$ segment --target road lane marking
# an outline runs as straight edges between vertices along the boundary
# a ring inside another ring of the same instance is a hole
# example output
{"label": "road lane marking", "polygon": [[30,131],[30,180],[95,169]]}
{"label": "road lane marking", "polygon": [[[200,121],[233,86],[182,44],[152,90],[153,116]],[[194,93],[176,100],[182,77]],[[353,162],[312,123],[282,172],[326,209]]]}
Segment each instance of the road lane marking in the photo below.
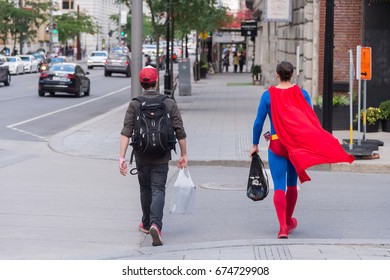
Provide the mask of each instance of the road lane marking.
{"label": "road lane marking", "polygon": [[57,110],[48,113],[32,118],[16,123],[7,126],[7,128],[13,129],[15,127],[34,121],[43,118],[47,117],[51,115],[78,107],[103,99],[110,96],[121,92],[130,88],[132,86],[128,86],[123,88],[109,93],[100,97],[88,100],[84,102],[80,103],[70,106]]}

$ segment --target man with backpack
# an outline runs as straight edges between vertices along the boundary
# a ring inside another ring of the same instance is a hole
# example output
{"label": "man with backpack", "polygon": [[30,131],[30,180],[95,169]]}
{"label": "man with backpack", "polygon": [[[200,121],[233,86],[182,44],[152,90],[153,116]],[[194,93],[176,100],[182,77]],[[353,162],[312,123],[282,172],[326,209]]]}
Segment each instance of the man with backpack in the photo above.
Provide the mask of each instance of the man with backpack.
{"label": "man with backpack", "polygon": [[[144,90],[141,96],[136,97],[130,102],[125,115],[123,128],[121,132],[120,143],[119,168],[121,174],[125,176],[128,172],[125,158],[130,139],[132,140],[131,145],[133,149],[130,161],[130,166],[132,161],[134,153],[140,188],[140,196],[142,212],[142,220],[139,226],[139,230],[146,234],[150,233],[152,237],[152,245],[155,246],[163,245],[161,232],[162,228],[163,210],[165,202],[165,187],[167,179],[168,169],[168,163],[171,159],[171,149],[175,150],[175,144],[177,138],[180,149],[180,157],[177,164],[178,168],[182,168],[187,167],[186,140],[186,135],[181,116],[176,103],[172,100],[161,94],[156,90],[156,86],[158,79],[158,74],[155,68],[148,66],[141,70],[139,76],[141,85]],[[134,175],[134,168],[129,172]]]}

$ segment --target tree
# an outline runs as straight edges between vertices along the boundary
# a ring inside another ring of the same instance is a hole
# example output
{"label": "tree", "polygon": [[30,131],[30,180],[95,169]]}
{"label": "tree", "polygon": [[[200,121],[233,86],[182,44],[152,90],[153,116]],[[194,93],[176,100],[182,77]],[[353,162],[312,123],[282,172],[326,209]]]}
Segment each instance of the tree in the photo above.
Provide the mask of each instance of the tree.
{"label": "tree", "polygon": [[29,1],[26,1],[24,6],[19,8],[15,6],[14,2],[9,2],[9,0],[5,0],[0,2],[0,29],[1,39],[5,41],[9,32],[14,40],[14,48],[16,48],[16,43],[19,39],[20,45],[20,50],[22,53],[22,45],[24,40],[30,40],[34,41],[36,37],[38,27],[48,19],[47,12],[50,7],[50,3],[37,3]]}
{"label": "tree", "polygon": [[73,39],[78,36],[82,33],[95,34],[99,27],[94,24],[93,18],[81,12],[80,13],[74,12],[66,13],[61,15],[53,17],[53,22],[57,23],[57,27],[59,36],[59,41],[63,42],[67,42],[68,40]]}

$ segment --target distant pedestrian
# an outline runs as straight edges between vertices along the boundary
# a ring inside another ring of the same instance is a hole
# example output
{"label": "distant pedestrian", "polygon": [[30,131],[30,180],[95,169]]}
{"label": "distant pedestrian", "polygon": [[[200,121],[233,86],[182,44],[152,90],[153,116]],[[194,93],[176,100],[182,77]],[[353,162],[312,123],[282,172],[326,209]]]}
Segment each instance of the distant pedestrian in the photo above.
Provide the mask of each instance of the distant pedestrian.
{"label": "distant pedestrian", "polygon": [[239,69],[240,73],[243,73],[243,67],[246,61],[246,58],[244,53],[243,52],[239,54]]}
{"label": "distant pedestrian", "polygon": [[272,86],[262,94],[253,128],[253,146],[250,151],[250,157],[254,153],[259,153],[258,145],[267,114],[270,120],[270,142],[268,152],[268,158],[271,174],[274,184],[274,195],[273,200],[280,228],[277,238],[286,238],[296,228],[298,223],[296,218],[292,218],[298,197],[297,178],[303,183],[311,180],[305,170],[311,166],[328,163],[347,162],[351,163],[355,158],[351,155],[347,154],[334,136],[323,129],[311,106],[310,97],[306,91],[291,83],[293,68],[292,64],[288,62],[282,62],[277,65],[276,70],[278,85]]}
{"label": "distant pedestrian", "polygon": [[[138,172],[138,179],[140,187],[140,197],[142,212],[142,220],[139,226],[139,230],[147,234],[151,233],[153,246],[163,245],[161,232],[163,225],[163,212],[165,201],[165,192],[168,170],[168,163],[171,159],[171,149],[165,152],[161,155],[145,155],[135,150],[135,156],[136,168]],[[141,97],[144,103],[151,101],[154,103],[163,98],[162,105],[169,114],[174,131],[180,147],[180,157],[177,164],[178,168],[182,168],[187,167],[186,138],[186,134],[181,116],[176,103],[172,99],[164,98],[156,89],[158,78],[158,74],[155,68],[148,66],[141,70],[139,76],[141,85],[144,90]],[[135,99],[130,102],[125,115],[123,128],[122,128],[120,140],[119,165],[120,172],[124,177],[128,172],[125,158],[127,149],[129,145],[129,140],[134,131],[137,113],[141,105],[140,101]]]}
{"label": "distant pedestrian", "polygon": [[234,51],[233,57],[234,73],[237,73],[238,68],[239,64],[239,58],[236,51],[235,53]]}
{"label": "distant pedestrian", "polygon": [[222,61],[223,63],[223,67],[224,67],[226,72],[229,72],[229,64],[230,66],[229,57],[229,52],[226,52],[224,56]]}

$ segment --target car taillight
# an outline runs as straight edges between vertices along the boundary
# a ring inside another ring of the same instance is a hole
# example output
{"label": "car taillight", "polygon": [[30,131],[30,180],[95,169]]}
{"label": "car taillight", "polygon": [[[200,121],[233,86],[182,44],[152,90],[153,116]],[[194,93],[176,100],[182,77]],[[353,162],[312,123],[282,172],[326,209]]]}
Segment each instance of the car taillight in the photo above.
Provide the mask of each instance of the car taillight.
{"label": "car taillight", "polygon": [[124,63],[127,65],[130,63],[127,61]]}
{"label": "car taillight", "polygon": [[71,79],[75,79],[75,76],[72,74],[68,74],[67,73],[66,78]]}
{"label": "car taillight", "polygon": [[45,78],[49,76],[46,72],[42,72],[40,76],[40,78]]}

